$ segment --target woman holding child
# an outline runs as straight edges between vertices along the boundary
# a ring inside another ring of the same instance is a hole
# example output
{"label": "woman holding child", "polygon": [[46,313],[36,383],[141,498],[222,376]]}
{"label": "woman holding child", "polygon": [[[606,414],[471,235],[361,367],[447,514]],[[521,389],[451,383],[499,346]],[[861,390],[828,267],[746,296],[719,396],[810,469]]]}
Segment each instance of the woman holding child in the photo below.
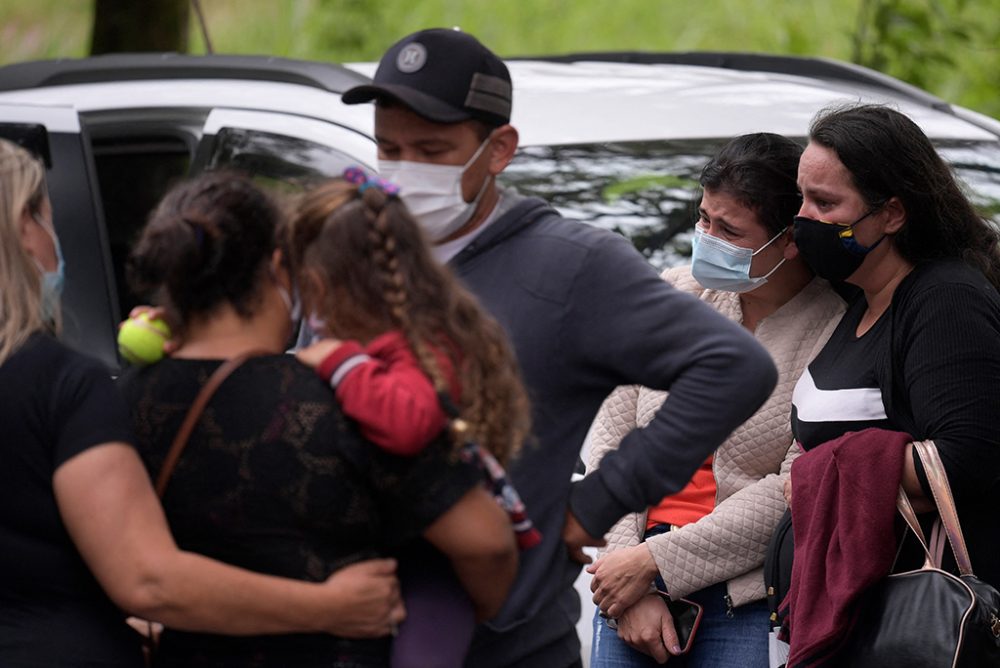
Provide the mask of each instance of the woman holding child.
{"label": "woman holding child", "polygon": [[[213,560],[177,546],[144,466],[134,448],[127,409],[103,366],[57,341],[63,263],[46,188],[44,166],[23,149],[0,139],[0,434],[0,666],[90,666],[134,668],[144,665],[139,637],[125,622],[126,611],[182,630],[249,636],[298,632],[357,638],[384,636],[404,616],[391,559],[365,560],[338,570],[313,568],[309,582],[260,574]],[[274,536],[260,535],[254,547],[266,552],[275,544]],[[154,416],[155,421],[178,409],[170,405]]]}
{"label": "woman holding child", "polygon": [[[255,353],[219,387],[195,428],[166,489],[162,502],[178,543],[250,569],[313,581],[360,559],[388,554],[421,537],[445,556],[482,616],[491,614],[501,605],[517,564],[510,521],[482,486],[480,471],[455,456],[449,438],[435,438],[408,457],[393,455],[368,440],[339,406],[329,388],[315,373],[284,352],[299,308],[280,234],[279,214],[270,200],[247,180],[229,174],[208,174],[174,188],[155,211],[133,252],[128,271],[135,286],[163,303],[180,327],[182,343],[169,359],[129,374],[123,381],[144,462],[155,476],[192,399],[222,362],[245,353]],[[157,659],[165,665],[275,665],[369,667],[389,665],[390,638],[359,640],[317,635],[230,637],[166,630]],[[329,208],[360,202],[359,187],[347,185],[344,198]],[[306,307],[315,316],[327,315],[310,287]],[[291,256],[307,255],[304,241]],[[439,433],[447,422],[441,419],[435,426]]]}

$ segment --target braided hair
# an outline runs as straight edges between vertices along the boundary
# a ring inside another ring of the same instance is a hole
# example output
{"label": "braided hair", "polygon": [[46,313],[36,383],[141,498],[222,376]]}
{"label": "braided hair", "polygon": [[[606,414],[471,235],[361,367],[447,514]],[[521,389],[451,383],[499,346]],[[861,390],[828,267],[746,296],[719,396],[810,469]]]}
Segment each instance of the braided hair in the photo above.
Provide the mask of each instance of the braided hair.
{"label": "braided hair", "polygon": [[319,184],[300,199],[292,214],[288,231],[288,253],[304,302],[326,321],[331,336],[367,342],[388,331],[402,332],[421,367],[439,394],[448,396],[449,382],[436,355],[445,354],[456,372],[462,395],[457,406],[459,415],[469,426],[469,434],[503,463],[516,454],[530,431],[530,411],[516,362],[501,327],[456,280],[449,271],[434,260],[423,233],[400,200],[384,188],[360,186],[338,179]]}

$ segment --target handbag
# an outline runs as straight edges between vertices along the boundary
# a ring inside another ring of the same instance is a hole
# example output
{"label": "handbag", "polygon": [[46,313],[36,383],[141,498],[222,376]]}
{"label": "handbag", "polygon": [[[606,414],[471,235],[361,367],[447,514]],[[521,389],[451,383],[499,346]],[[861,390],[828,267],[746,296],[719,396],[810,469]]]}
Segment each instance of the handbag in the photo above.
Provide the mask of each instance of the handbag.
{"label": "handbag", "polygon": [[[187,413],[171,444],[155,482],[154,487],[158,498],[162,500],[166,488],[194,428],[205,408],[221,384],[239,367],[252,357],[267,353],[263,351],[249,351],[225,361],[213,372],[200,390]],[[163,626],[158,623],[136,617],[128,617],[126,623],[140,635],[146,668],[153,666],[153,660]]]}
{"label": "handbag", "polygon": [[940,523],[955,555],[959,576],[940,569],[944,543],[940,541],[941,549],[934,556],[906,494],[900,489],[897,508],[924,549],[926,560],[920,569],[889,575],[871,591],[863,605],[853,631],[838,654],[840,663],[855,668],[963,668],[1000,666],[1000,592],[974,576],[950,488],[934,441],[914,442],[914,452],[923,464],[938,511]]}

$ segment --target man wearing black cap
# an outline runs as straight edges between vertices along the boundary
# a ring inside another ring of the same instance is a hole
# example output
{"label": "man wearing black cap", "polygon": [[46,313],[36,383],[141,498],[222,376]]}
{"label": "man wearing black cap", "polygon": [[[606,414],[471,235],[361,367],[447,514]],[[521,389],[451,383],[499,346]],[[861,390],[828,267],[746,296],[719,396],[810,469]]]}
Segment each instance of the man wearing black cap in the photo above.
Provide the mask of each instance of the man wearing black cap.
{"label": "man wearing black cap", "polygon": [[[581,546],[595,545],[616,520],[682,489],[707,456],[769,396],[777,377],[772,361],[751,335],[698,301],[669,287],[623,237],[560,216],[544,202],[499,187],[495,180],[515,156],[519,134],[509,123],[512,97],[510,74],[502,61],[473,37],[456,30],[433,29],[412,34],[393,45],[382,58],[372,84],[355,87],[342,96],[347,104],[375,101],[375,127],[380,174],[401,186],[401,196],[435,245],[437,259],[448,264],[505,328],[515,349],[533,405],[535,443],[528,444],[509,472],[544,540],[542,544],[523,553],[518,578],[501,613],[478,630],[466,665],[475,668],[564,668],[580,665],[580,647],[574,626],[581,612],[573,584],[585,557]],[[671,392],[650,426],[630,433],[592,476],[569,484],[586,432],[604,398],[621,384],[638,384]]]}

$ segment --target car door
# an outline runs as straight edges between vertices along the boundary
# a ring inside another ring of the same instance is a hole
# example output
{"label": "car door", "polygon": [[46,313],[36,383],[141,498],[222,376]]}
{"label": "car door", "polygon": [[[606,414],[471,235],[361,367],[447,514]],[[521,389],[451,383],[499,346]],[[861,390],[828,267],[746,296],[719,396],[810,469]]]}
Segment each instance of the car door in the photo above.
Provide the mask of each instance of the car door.
{"label": "car door", "polygon": [[71,107],[0,103],[0,137],[20,143],[45,161],[47,185],[52,206],[54,223],[66,265],[65,287],[62,299],[62,339],[70,346],[98,358],[115,374],[120,367],[116,343],[116,327],[119,319],[116,290],[112,276],[108,244],[89,141],[76,111]]}

